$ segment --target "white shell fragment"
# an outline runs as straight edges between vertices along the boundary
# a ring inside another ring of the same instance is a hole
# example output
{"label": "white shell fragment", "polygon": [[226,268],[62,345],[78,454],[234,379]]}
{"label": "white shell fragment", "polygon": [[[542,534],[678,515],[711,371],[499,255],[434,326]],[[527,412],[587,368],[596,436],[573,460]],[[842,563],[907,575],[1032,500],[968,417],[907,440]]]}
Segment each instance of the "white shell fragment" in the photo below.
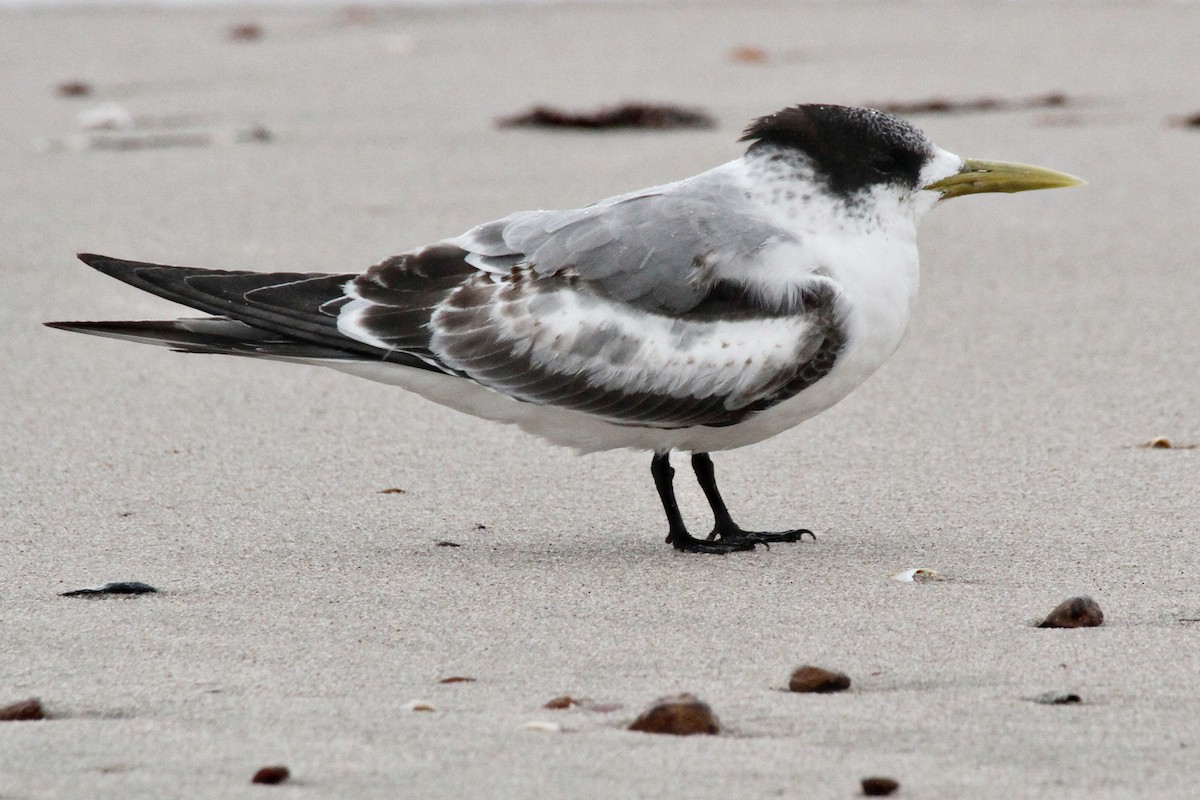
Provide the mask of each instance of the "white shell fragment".
{"label": "white shell fragment", "polygon": [[895,580],[902,582],[922,582],[936,580],[941,580],[942,578],[936,571],[926,568],[910,568],[897,573],[891,576]]}
{"label": "white shell fragment", "polygon": [[552,722],[535,720],[524,723],[520,729],[543,733],[557,733],[563,730],[560,724]]}
{"label": "white shell fragment", "polygon": [[415,712],[432,712],[436,711],[436,707],[432,704],[426,701],[418,700],[413,700],[405,706],[407,710]]}
{"label": "white shell fragment", "polygon": [[254,142],[268,141],[272,135],[264,127],[227,127],[204,129],[179,129],[146,131],[122,130],[100,130],[58,138],[42,138],[34,140],[34,148],[40,152],[81,152],[91,150],[116,150],[120,151],[180,147],[226,146]]}
{"label": "white shell fragment", "polygon": [[130,130],[135,127],[135,119],[131,112],[122,106],[115,103],[106,103],[78,113],[77,122],[80,129],[87,131],[109,131]]}

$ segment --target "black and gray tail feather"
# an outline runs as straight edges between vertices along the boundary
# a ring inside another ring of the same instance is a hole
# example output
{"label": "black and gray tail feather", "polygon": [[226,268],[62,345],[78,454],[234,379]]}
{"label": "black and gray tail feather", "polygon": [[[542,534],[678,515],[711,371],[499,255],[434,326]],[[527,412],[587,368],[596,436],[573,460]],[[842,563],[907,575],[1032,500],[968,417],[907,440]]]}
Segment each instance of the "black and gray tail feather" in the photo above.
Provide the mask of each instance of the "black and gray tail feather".
{"label": "black and gray tail feather", "polygon": [[154,321],[69,322],[45,323],[53,328],[167,346],[181,352],[214,353],[286,359],[379,359],[427,369],[428,363],[406,352],[385,350],[343,335],[337,328],[337,312],[350,299],[343,289],[353,274],[264,273],[171,266],[125,260],[90,254],[79,254],[80,260],[101,272],[150,293],[215,316],[209,318]]}
{"label": "black and gray tail feather", "polygon": [[334,348],[268,332],[228,318],[212,317],[206,318],[168,320],[48,322],[47,327],[167,347],[177,352],[235,355],[291,360],[306,360],[321,359],[342,360],[360,357],[342,348]]}

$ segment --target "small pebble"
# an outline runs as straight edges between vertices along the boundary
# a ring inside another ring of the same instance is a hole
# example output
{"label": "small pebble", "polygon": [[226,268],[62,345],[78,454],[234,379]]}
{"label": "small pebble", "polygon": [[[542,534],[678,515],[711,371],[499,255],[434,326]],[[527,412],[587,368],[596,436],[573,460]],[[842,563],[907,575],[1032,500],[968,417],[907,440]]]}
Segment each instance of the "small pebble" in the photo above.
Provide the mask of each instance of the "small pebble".
{"label": "small pebble", "polygon": [[432,704],[426,701],[415,700],[410,702],[405,706],[407,710],[414,712],[433,712],[437,710]]}
{"label": "small pebble", "polygon": [[1177,443],[1166,437],[1156,437],[1138,446],[1143,448],[1154,449],[1165,449],[1188,450],[1200,448],[1200,444],[1195,443],[1183,444]]}
{"label": "small pebble", "polygon": [[384,494],[405,494],[408,492],[402,488],[386,488],[378,491],[377,493]]}
{"label": "small pebble", "polygon": [[106,594],[136,594],[157,593],[157,589],[147,584],[139,582],[110,582],[97,587],[84,588],[61,593],[61,596],[80,596]]}
{"label": "small pebble", "polygon": [[556,710],[567,709],[580,703],[569,695],[563,695],[552,699],[546,702],[542,708]]}
{"label": "small pebble", "polygon": [[290,775],[290,771],[286,766],[280,765],[273,765],[260,768],[252,777],[251,782],[255,784],[264,784],[273,785],[282,783],[288,779]]}
{"label": "small pebble", "polygon": [[457,548],[462,546],[461,544],[446,540],[436,542],[436,547],[444,547]]}
{"label": "small pebble", "polygon": [[0,721],[30,721],[46,719],[46,715],[40,701],[35,697],[30,699],[14,703],[0,708]]}
{"label": "small pebble", "polygon": [[1102,625],[1104,620],[1104,615],[1098,604],[1090,596],[1077,596],[1065,600],[1048,615],[1037,627],[1042,628],[1069,628],[1094,627]]}
{"label": "small pebble", "polygon": [[1077,704],[1082,702],[1081,696],[1074,693],[1051,691],[1053,692],[1047,692],[1032,698],[1033,702],[1049,705],[1058,705]]}
{"label": "small pebble", "polygon": [[875,776],[862,779],[861,783],[863,796],[888,796],[896,792],[900,787],[899,782],[893,779],[885,777]]}
{"label": "small pebble", "polygon": [[794,670],[789,681],[789,688],[791,692],[812,693],[828,693],[844,691],[849,689],[851,685],[851,678],[844,673],[809,665],[804,665]]}
{"label": "small pebble", "polygon": [[681,735],[706,734],[714,735],[720,732],[719,724],[710,707],[691,694],[682,694],[677,696],[660,699],[630,725],[629,730],[650,733]]}
{"label": "small pebble", "polygon": [[262,38],[263,34],[263,30],[262,26],[252,23],[232,25],[228,30],[228,38],[232,41],[254,41]]}
{"label": "small pebble", "polygon": [[753,45],[745,45],[734,48],[731,52],[729,57],[732,61],[744,63],[761,63],[768,60],[767,52],[763,48]]}
{"label": "small pebble", "polygon": [[92,89],[91,85],[83,81],[76,80],[72,81],[66,81],[58,84],[56,88],[57,94],[62,97],[81,97],[88,96],[92,93]]}
{"label": "small pebble", "polygon": [[444,684],[453,684],[460,683],[475,682],[476,679],[470,677],[458,676],[452,676],[440,680],[439,683]]}

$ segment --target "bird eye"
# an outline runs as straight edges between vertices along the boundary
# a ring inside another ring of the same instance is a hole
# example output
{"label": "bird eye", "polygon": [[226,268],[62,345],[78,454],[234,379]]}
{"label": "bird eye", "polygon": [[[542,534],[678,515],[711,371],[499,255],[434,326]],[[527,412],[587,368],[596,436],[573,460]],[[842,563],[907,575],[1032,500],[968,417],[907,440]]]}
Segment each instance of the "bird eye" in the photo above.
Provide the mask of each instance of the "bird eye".
{"label": "bird eye", "polygon": [[894,174],[900,169],[900,163],[897,157],[890,153],[882,153],[875,156],[871,163],[872,169],[883,175],[889,175]]}

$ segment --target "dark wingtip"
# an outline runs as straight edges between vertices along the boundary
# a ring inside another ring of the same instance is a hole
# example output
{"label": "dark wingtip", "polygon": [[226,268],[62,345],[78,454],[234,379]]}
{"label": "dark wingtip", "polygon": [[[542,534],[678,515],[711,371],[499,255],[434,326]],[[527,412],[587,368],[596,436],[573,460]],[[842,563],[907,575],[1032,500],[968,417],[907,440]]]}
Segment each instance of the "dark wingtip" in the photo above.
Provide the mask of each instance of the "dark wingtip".
{"label": "dark wingtip", "polygon": [[84,263],[94,268],[98,268],[103,262],[110,262],[114,260],[110,257],[91,253],[77,253],[77,258]]}

